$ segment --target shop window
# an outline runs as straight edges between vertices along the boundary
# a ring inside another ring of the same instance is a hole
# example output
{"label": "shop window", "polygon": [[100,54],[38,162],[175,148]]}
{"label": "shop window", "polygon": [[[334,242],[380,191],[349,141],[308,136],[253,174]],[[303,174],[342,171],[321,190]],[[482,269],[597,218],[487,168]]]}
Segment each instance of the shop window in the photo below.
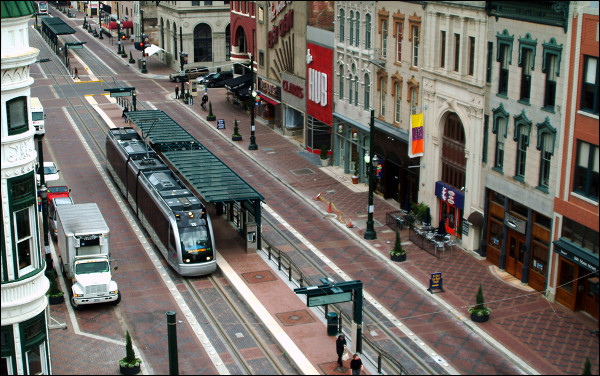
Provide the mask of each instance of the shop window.
{"label": "shop window", "polygon": [[371,31],[372,25],[371,20],[371,16],[370,14],[366,14],[365,19],[365,49],[367,49],[367,50],[371,49]]}
{"label": "shop window", "polygon": [[598,145],[594,145],[580,140],[577,141],[577,155],[573,191],[596,201],[598,201],[598,196],[599,192],[598,188],[599,184],[599,154]]}
{"label": "shop window", "polygon": [[528,218],[528,207],[519,203],[519,202],[510,200],[510,208],[511,212],[519,215],[524,218]]}
{"label": "shop window", "polygon": [[25,95],[20,97],[14,98],[6,102],[6,116],[8,128],[8,136],[19,134],[27,131],[29,126],[28,115],[28,111],[27,98]]}
{"label": "shop window", "polygon": [[552,220],[551,218],[536,212],[534,216],[534,223],[539,225],[549,230],[551,229]]}
{"label": "shop window", "polygon": [[489,232],[489,245],[501,251],[503,244],[503,238],[502,229],[503,227],[501,223],[495,220],[491,220],[489,223],[490,227]]}
{"label": "shop window", "polygon": [[445,67],[446,47],[446,31],[441,31],[440,42],[441,40],[440,46],[441,50],[440,55],[440,67],[443,68]]}
{"label": "shop window", "polygon": [[344,9],[339,9],[339,39],[340,43],[344,43],[345,41],[345,13]]}
{"label": "shop window", "polygon": [[502,207],[504,207],[505,201],[505,196],[495,191],[491,191],[490,196],[491,201],[497,204]]}
{"label": "shop window", "polygon": [[560,264],[559,281],[558,285],[563,289],[573,294],[574,281],[576,269],[575,271],[575,265],[565,261],[566,260],[561,260]]}
{"label": "shop window", "polygon": [[582,77],[582,89],[580,107],[582,111],[589,112],[598,115],[599,89],[598,78],[599,74],[598,57],[588,56],[584,56],[584,65]]}
{"label": "shop window", "polygon": [[547,273],[548,251],[548,247],[541,244],[535,241],[532,244],[532,255],[531,264],[530,268],[535,271],[545,276]]}
{"label": "shop window", "polygon": [[455,72],[459,72],[460,52],[460,34],[455,34],[454,58],[454,70]]}

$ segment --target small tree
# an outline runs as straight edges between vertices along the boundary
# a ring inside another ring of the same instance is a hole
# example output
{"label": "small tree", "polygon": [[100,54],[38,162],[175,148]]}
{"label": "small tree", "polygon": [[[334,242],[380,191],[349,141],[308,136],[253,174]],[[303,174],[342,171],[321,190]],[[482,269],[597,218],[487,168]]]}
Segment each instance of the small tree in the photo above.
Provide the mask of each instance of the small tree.
{"label": "small tree", "polygon": [[359,163],[358,161],[354,161],[354,176],[358,177],[359,175]]}
{"label": "small tree", "polygon": [[50,284],[49,289],[46,294],[50,297],[58,297],[64,295],[63,290],[62,292],[58,286],[56,271],[52,270],[48,273],[48,276]]}
{"label": "small tree", "polygon": [[406,254],[406,250],[402,247],[401,236],[400,238],[400,233],[397,229],[396,232],[396,238],[394,246],[392,250],[390,250],[390,255],[393,256],[398,256]]}
{"label": "small tree", "polygon": [[589,357],[586,357],[586,359],[584,365],[584,369],[582,375],[592,375],[591,370],[591,363]]}
{"label": "small tree", "polygon": [[128,331],[126,333],[126,356],[120,360],[120,365],[126,367],[133,367],[138,366],[142,363],[141,359],[137,358],[135,355],[134,349],[133,349],[131,337]]}
{"label": "small tree", "polygon": [[242,140],[242,136],[243,135],[239,134],[238,121],[236,118],[234,121],[234,128],[232,136],[232,140],[237,141],[238,141]]}
{"label": "small tree", "polygon": [[320,159],[324,160],[328,158],[328,148],[326,144],[322,144],[320,148]]}
{"label": "small tree", "polygon": [[209,114],[207,115],[207,119],[208,121],[212,121],[216,120],[216,116],[213,114],[212,109],[212,103],[213,102],[209,101]]}
{"label": "small tree", "polygon": [[484,306],[484,298],[482,290],[482,287],[481,282],[476,296],[476,305],[469,308],[469,310],[468,310],[470,314],[475,314],[478,316],[482,316],[489,315],[491,311],[492,310]]}

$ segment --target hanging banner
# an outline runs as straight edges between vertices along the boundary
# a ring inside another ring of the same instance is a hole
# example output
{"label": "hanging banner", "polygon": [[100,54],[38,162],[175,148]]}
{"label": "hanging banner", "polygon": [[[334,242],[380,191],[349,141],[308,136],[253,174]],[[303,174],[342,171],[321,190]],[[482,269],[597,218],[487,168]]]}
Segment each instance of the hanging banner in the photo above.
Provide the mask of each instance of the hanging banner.
{"label": "hanging banner", "polygon": [[409,137],[409,157],[413,158],[415,157],[419,157],[424,155],[424,148],[423,117],[423,113],[411,115],[410,121],[411,125],[411,131]]}

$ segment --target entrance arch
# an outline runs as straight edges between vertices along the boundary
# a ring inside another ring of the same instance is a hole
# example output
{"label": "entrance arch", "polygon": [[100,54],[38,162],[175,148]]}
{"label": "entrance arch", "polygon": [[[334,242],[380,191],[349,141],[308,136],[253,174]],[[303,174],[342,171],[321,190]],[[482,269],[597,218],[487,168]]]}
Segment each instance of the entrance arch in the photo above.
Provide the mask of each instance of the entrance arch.
{"label": "entrance arch", "polygon": [[209,25],[204,23],[199,23],[194,29],[194,62],[208,62],[212,61],[212,31]]}

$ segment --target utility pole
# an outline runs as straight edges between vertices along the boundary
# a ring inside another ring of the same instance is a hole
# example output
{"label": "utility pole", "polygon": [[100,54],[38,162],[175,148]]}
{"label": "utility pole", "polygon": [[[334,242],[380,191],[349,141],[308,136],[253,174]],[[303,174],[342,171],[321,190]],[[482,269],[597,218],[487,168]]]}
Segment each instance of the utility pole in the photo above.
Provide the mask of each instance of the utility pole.
{"label": "utility pole", "polygon": [[[180,25],[180,70],[182,71],[184,70],[183,53],[183,47],[182,32],[182,28]],[[185,98],[184,91],[184,82],[183,80],[179,80],[181,81],[181,92],[182,98]]]}
{"label": "utility pole", "polygon": [[368,219],[366,223],[366,230],[364,234],[364,239],[371,240],[376,239],[377,235],[374,229],[374,221],[373,216],[374,206],[373,201],[374,197],[374,184],[375,180],[373,175],[374,139],[374,109],[371,109],[370,120],[369,150],[370,155],[367,162],[367,171],[369,188],[368,203]]}
{"label": "utility pole", "polygon": [[251,132],[250,139],[249,150],[257,150],[258,148],[255,137],[255,101],[256,93],[254,89],[254,79],[253,60],[253,56],[254,55],[250,54],[250,59],[251,81],[251,94],[252,98],[251,102]]}
{"label": "utility pole", "polygon": [[144,32],[144,24],[143,9],[140,9],[141,19],[141,39],[140,43],[142,43],[142,62],[141,73],[147,73],[146,59],[145,48],[147,47]]}

